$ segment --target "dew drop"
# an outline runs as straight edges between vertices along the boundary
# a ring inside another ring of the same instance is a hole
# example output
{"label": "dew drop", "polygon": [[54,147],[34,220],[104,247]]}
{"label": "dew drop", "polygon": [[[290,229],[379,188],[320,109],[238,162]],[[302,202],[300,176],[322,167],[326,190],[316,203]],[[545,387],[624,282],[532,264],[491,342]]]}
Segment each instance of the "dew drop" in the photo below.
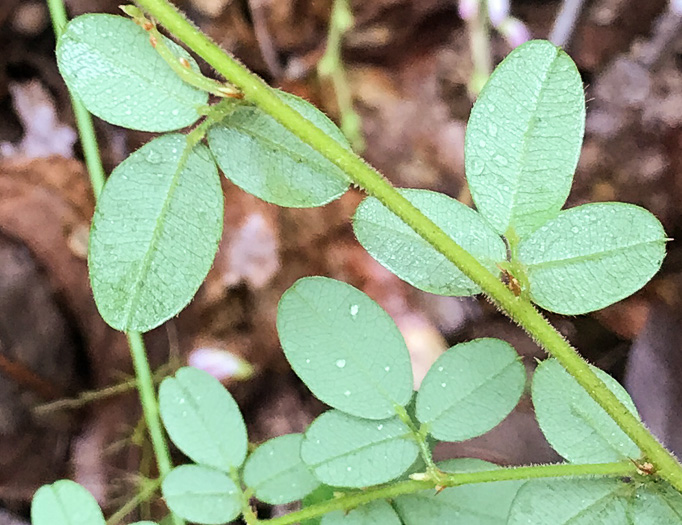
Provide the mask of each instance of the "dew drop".
{"label": "dew drop", "polygon": [[383,369],[387,372],[391,371],[390,370],[390,366],[387,366]]}
{"label": "dew drop", "polygon": [[348,390],[347,389],[344,393],[345,396],[347,397],[351,395],[351,392]]}
{"label": "dew drop", "polygon": [[487,145],[486,141],[481,139],[479,142],[479,146],[482,148],[485,148]]}
{"label": "dew drop", "polygon": [[359,306],[357,305],[352,305],[350,308],[350,314],[353,318],[354,317],[358,314],[359,308]]}
{"label": "dew drop", "polygon": [[307,365],[308,364],[310,363],[310,359],[306,359],[305,361]]}
{"label": "dew drop", "polygon": [[575,226],[571,228],[572,233],[576,234],[579,233],[579,228],[576,226]]}
{"label": "dew drop", "polygon": [[497,125],[492,122],[489,122],[488,127],[488,132],[491,137],[496,137],[497,135],[498,129]]}
{"label": "dew drop", "polygon": [[171,111],[172,115],[177,116],[179,113],[179,109],[175,109]]}
{"label": "dew drop", "polygon": [[346,470],[349,472],[352,470],[352,467],[348,466]]}
{"label": "dew drop", "polygon": [[441,387],[445,388],[446,387],[446,383],[444,381],[442,384],[441,382]]}
{"label": "dew drop", "polygon": [[377,430],[382,430],[383,428],[383,424],[380,424],[377,426]]}
{"label": "dew drop", "polygon": [[337,363],[335,363],[338,368],[344,368],[346,364],[346,360],[342,359],[340,359],[335,362]]}
{"label": "dew drop", "polygon": [[439,366],[438,369],[439,372],[441,372],[445,369],[444,368],[443,366]]}

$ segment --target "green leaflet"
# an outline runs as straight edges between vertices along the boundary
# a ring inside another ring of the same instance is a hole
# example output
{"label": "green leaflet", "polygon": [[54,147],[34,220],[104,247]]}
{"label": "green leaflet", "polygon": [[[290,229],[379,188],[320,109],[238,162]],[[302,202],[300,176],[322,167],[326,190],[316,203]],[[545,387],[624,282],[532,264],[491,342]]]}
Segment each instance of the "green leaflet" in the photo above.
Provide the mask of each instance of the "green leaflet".
{"label": "green leaflet", "polygon": [[162,420],[171,439],[181,451],[197,463],[209,466],[228,473],[234,468],[239,468],[245,460],[247,449],[247,433],[239,408],[229,392],[210,374],[194,368],[184,367],[179,370],[174,377],[165,378],[159,389],[159,407]]}
{"label": "green leaflet", "polygon": [[224,473],[207,467],[195,465],[183,465],[173,469],[163,481],[162,486],[163,497],[171,511],[181,517],[194,523],[210,525],[220,525],[230,522],[241,513],[241,491],[229,477]]}
{"label": "green leaflet", "polygon": [[545,525],[549,523],[559,525],[674,525],[682,523],[682,496],[665,482],[646,479],[628,480],[603,478],[593,479],[577,479],[554,479],[529,481],[522,487],[513,503],[509,517],[508,525]]}
{"label": "green leaflet", "polygon": [[[358,207],[353,219],[354,232],[358,240],[375,259],[396,275],[419,289],[436,294],[452,296],[465,296],[480,293],[480,289],[443,255],[436,250],[375,198],[370,197],[364,200]],[[500,236],[492,230],[480,214],[461,203],[443,194],[424,190],[402,189],[401,194],[433,221],[466,250],[470,252],[494,273],[499,274],[496,263],[506,260],[506,247]]]}
{"label": "green leaflet", "polygon": [[[545,436],[554,449],[570,463],[594,463],[619,461],[627,458],[638,459],[642,455],[638,448],[606,413],[588,394],[563,368],[555,359],[547,359],[536,368],[532,384],[532,397],[537,420]],[[637,411],[630,397],[620,384],[610,376],[596,367],[591,368],[623,404],[636,416]]]}
{"label": "green leaflet", "polygon": [[96,499],[84,488],[71,480],[61,480],[49,485],[43,485],[34,495],[31,507],[31,517],[32,525],[105,525],[105,521]]}
{"label": "green leaflet", "polygon": [[472,196],[477,208],[499,234],[506,234],[510,229],[523,238],[558,213],[568,196],[580,152],[584,131],[585,105],[582,81],[575,65],[566,53],[547,41],[531,41],[517,48],[495,69],[473,107],[466,132],[465,153],[466,174]]}
{"label": "green leaflet", "polygon": [[462,441],[485,433],[501,422],[517,404],[524,389],[526,378],[525,369],[513,347],[502,340],[487,338],[456,345],[441,355],[429,370],[422,383],[416,399],[416,416],[427,428],[434,438],[444,441]]}
{"label": "green leaflet", "polygon": [[356,416],[371,419],[383,419],[395,414],[395,405],[405,406],[412,396],[412,371],[408,351],[403,338],[392,319],[369,297],[350,285],[325,277],[310,277],[299,280],[283,294],[278,307],[277,328],[284,352],[294,371],[320,400],[335,408]]}
{"label": "green leaflet", "polygon": [[182,135],[172,134],[156,138],[132,154],[113,171],[99,199],[92,224],[88,259],[92,288],[99,311],[107,323],[119,330],[144,332],[154,328],[175,315],[187,305],[208,273],[214,258],[222,232],[223,216],[223,198],[217,170],[206,147],[198,144],[183,157],[187,142]]}
{"label": "green leaflet", "polygon": [[322,518],[321,525],[401,525],[400,519],[389,503],[385,501],[378,500],[354,509],[347,513],[340,511],[336,511],[326,514]]}
{"label": "green leaflet", "polygon": [[[104,14],[86,14],[73,19],[66,27],[64,34],[59,40],[56,53],[60,72],[69,88],[93,114],[113,124],[137,130],[158,132],[175,130],[193,124],[200,116],[198,109],[207,103],[209,95],[182,81],[151,45],[146,31],[127,18]],[[179,57],[186,59],[197,72],[198,66],[188,53],[172,41],[166,39],[167,46]]]}
{"label": "green leaflet", "polygon": [[665,255],[666,235],[658,219],[646,210],[634,205],[622,203],[595,203],[576,207],[563,212],[520,243],[519,250],[519,260],[525,266],[530,284],[530,295],[533,301],[545,309],[559,313],[574,315],[594,311],[614,303],[630,295],[644,286],[659,269]]}
{"label": "green leaflet", "polygon": [[[437,494],[431,489],[419,493],[401,496],[395,499],[394,504],[404,525],[448,525],[452,524],[481,525],[506,525],[510,507],[523,481],[506,481],[490,483],[465,485],[447,488]],[[440,462],[437,467],[446,472],[473,472],[494,469],[498,466],[475,458],[464,458]]]}
{"label": "green leaflet", "polygon": [[602,478],[594,479],[578,479],[529,480],[519,491],[510,511],[508,525],[584,525],[631,525],[626,516],[627,498],[621,497],[628,489],[624,483],[617,479]]}
{"label": "green leaflet", "polygon": [[254,490],[254,494],[259,500],[272,504],[283,504],[301,499],[317,488],[320,484],[302,461],[300,455],[301,443],[303,438],[302,434],[289,434],[272,439],[259,446],[249,457],[244,467],[243,478],[245,485]]}
{"label": "green leaflet", "polygon": [[[208,133],[209,146],[225,176],[239,187],[263,200],[280,206],[297,208],[321,206],[341,196],[348,189],[349,183],[344,172],[294,135],[275,120],[257,107],[243,105],[236,108],[219,124],[211,128]],[[307,101],[285,92],[278,92],[279,96],[294,109],[346,148],[350,149],[348,141],[330,119]]]}
{"label": "green leaflet", "polygon": [[379,421],[362,419],[331,409],[317,418],[307,430],[301,448],[301,458],[321,482],[333,486],[358,488],[382,483],[393,480],[405,472],[412,464],[418,454],[418,448],[408,427],[396,417]]}

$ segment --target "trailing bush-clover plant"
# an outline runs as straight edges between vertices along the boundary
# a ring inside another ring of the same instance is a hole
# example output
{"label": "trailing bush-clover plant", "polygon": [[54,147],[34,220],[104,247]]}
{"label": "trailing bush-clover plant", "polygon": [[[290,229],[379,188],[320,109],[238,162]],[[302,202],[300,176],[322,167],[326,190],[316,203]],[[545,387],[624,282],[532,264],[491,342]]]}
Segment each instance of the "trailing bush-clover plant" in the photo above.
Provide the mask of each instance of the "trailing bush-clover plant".
{"label": "trailing bush-clover plant", "polygon": [[[659,221],[643,208],[623,203],[590,204],[561,211],[570,189],[583,137],[585,110],[583,89],[577,69],[565,53],[546,41],[531,41],[512,52],[493,73],[472,110],[465,143],[467,177],[477,212],[440,193],[411,189],[397,190],[350,151],[348,142],[330,120],[304,100],[270,88],[212,43],[164,0],[138,0],[139,7],[125,6],[126,17],[97,14],[79,16],[65,27],[57,46],[58,66],[76,102],[106,121],[129,128],[164,133],[133,153],[114,170],[99,197],[92,225],[88,258],[94,298],[105,321],[129,336],[144,413],[161,474],[136,501],[151,497],[158,486],[171,513],[162,523],[224,524],[241,516],[246,523],[347,525],[526,524],[682,524],[682,466],[641,424],[632,400],[614,379],[583,361],[532,305],[563,314],[583,314],[611,304],[639,290],[660,268],[667,238]],[[415,393],[407,346],[392,319],[365,294],[345,283],[323,277],[303,277],[284,293],[278,307],[277,328],[286,359],[311,392],[330,407],[302,433],[275,437],[252,450],[239,408],[227,390],[210,374],[188,367],[163,380],[156,398],[140,334],[158,326],[186,307],[209,271],[221,236],[223,205],[218,169],[240,188],[278,206],[317,207],[341,196],[352,182],[370,193],[352,218],[356,238],[378,262],[412,285],[431,293],[453,296],[484,294],[524,328],[553,356],[536,366],[531,391],[538,422],[549,443],[566,462],[504,469],[476,458],[434,462],[431,449],[439,441],[463,441],[490,431],[510,413],[525,390],[526,371],[513,347],[498,339],[478,339],[453,346],[438,358]],[[63,480],[37,490],[32,507],[33,525],[105,525],[104,517],[93,497],[75,482]],[[203,77],[189,53],[157,31],[157,21],[229,80],[227,84]],[[252,499],[275,505],[301,501],[301,509],[267,521],[257,518]],[[192,462],[172,469],[161,422],[171,440]],[[192,125],[188,133],[173,132]]]}

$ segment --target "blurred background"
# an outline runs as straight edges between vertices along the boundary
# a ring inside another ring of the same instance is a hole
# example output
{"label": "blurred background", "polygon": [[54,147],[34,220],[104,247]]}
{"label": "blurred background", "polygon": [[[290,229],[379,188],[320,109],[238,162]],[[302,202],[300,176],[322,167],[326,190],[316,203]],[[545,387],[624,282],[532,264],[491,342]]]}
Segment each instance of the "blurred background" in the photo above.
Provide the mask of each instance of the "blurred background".
{"label": "blurred background", "polygon": [[[622,200],[640,205],[655,213],[673,239],[661,272],[641,292],[605,310],[579,317],[548,317],[588,360],[615,376],[629,390],[649,427],[672,449],[682,454],[682,294],[682,119],[682,2],[663,0],[511,0],[368,0],[179,0],[175,3],[218,43],[273,85],[309,99],[342,125],[357,149],[396,185],[437,190],[471,204],[464,177],[463,148],[465,126],[475,95],[489,69],[526,38],[550,38],[567,49],[582,73],[588,102],[586,139],[568,206],[595,201]],[[141,476],[154,477],[154,463],[131,378],[127,341],[100,320],[91,297],[86,262],[88,226],[94,206],[66,89],[58,73],[48,12],[42,0],[0,0],[0,525],[24,524],[32,493],[42,484],[67,476],[85,485],[111,513],[136,493]],[[326,207],[309,210],[283,209],[261,202],[224,180],[226,226],[216,263],[194,301],[181,315],[148,335],[149,354],[158,379],[187,363],[209,370],[225,383],[242,407],[253,442],[303,429],[323,408],[288,369],[275,332],[275,309],[282,292],[302,275],[325,275],[351,283],[370,295],[394,318],[409,344],[417,383],[437,356],[451,345],[477,337],[494,335],[515,345],[530,373],[544,352],[484,300],[436,297],[411,288],[374,262],[355,241],[349,219],[363,195],[354,190]],[[558,460],[535,424],[530,400],[525,396],[512,414],[489,434],[463,443],[444,445],[435,452],[438,458],[472,456],[507,465]],[[152,136],[96,121],[100,147],[108,172]],[[117,13],[120,0],[65,0],[71,17],[90,11]],[[159,509],[145,503],[129,519],[155,516]],[[278,515],[288,509],[260,507],[262,517]]]}

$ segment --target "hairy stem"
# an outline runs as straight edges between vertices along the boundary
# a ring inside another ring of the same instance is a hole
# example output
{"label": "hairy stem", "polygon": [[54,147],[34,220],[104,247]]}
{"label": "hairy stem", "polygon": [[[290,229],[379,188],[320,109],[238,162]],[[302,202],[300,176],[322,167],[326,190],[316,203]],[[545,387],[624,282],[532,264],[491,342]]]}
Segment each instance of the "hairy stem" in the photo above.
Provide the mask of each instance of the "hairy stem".
{"label": "hairy stem", "polygon": [[429,480],[410,480],[346,495],[308,507],[281,517],[267,520],[258,520],[258,524],[279,525],[289,525],[320,516],[336,510],[348,510],[375,500],[389,499],[430,489],[436,489],[436,484],[440,487],[452,487],[462,485],[503,481],[537,479],[544,478],[606,476],[616,477],[636,475],[638,469],[632,462],[618,462],[614,463],[577,465],[571,464],[545,465],[507,468],[476,472],[445,474],[437,481]]}
{"label": "hairy stem", "polygon": [[639,447],[647,459],[655,465],[658,473],[682,492],[682,466],[672,454],[662,446],[641,422],[629,411],[594,373],[580,355],[533,306],[528,300],[516,296],[495,276],[404,197],[378,172],[356,155],[344,148],[280,99],[269,86],[223,50],[195,27],[173,6],[165,0],[137,0],[139,4],[177,37],[244,93],[246,99],[270,115],[298,137],[344,171],[353,182],[375,197],[426,241],[460,269],[464,274],[481,287],[485,294],[504,312],[522,327],[547,351],[554,356],[588,393],[614,420]]}

